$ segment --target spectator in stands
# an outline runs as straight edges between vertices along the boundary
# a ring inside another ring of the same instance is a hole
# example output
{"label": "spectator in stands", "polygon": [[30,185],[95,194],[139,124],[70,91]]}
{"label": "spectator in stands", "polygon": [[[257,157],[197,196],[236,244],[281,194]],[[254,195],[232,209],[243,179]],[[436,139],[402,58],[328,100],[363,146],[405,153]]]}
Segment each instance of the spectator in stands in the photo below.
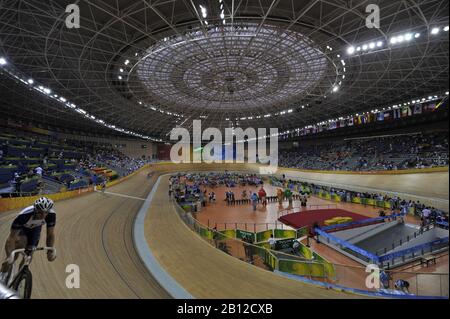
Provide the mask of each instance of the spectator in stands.
{"label": "spectator in stands", "polygon": [[258,195],[261,200],[263,207],[266,207],[267,205],[267,199],[266,201],[267,194],[263,186],[261,186],[260,191],[259,189]]}
{"label": "spectator in stands", "polygon": [[257,194],[255,193],[253,193],[253,196],[252,194],[251,198],[252,203],[253,211],[256,211],[258,202],[259,199]]}
{"label": "spectator in stands", "polygon": [[35,173],[33,169],[31,169],[28,171],[27,178],[33,178],[35,175]]}
{"label": "spectator in stands", "polygon": [[422,210],[422,217],[426,225],[427,224],[429,223],[429,219],[430,217],[431,211],[429,207],[427,207]]}
{"label": "spectator in stands", "polygon": [[381,270],[380,273],[380,283],[382,288],[385,289],[389,289],[390,285],[390,280],[392,280],[392,278],[389,272],[384,270]]}
{"label": "spectator in stands", "polygon": [[407,169],[416,167],[421,168],[440,166],[448,166],[449,161],[447,132],[441,133],[432,133],[425,135],[396,136],[337,142],[323,143],[315,143],[311,145],[306,145],[293,150],[280,152],[280,165],[286,167],[310,169],[337,170],[388,170]]}
{"label": "spectator in stands", "polygon": [[268,242],[271,250],[275,250],[276,240],[273,235],[274,234],[271,234],[269,239]]}
{"label": "spectator in stands", "polygon": [[[283,205],[284,193],[282,189],[280,188],[278,188],[277,191],[277,195],[279,206],[280,207],[284,206]],[[284,181],[284,178],[283,179]]]}
{"label": "spectator in stands", "polygon": [[36,175],[41,179],[42,179],[43,173],[44,170],[43,170],[41,166],[38,166],[35,170]]}
{"label": "spectator in stands", "polygon": [[410,285],[409,282],[405,280],[400,279],[395,281],[394,286],[396,290],[399,290],[406,294],[409,294],[409,289]]}

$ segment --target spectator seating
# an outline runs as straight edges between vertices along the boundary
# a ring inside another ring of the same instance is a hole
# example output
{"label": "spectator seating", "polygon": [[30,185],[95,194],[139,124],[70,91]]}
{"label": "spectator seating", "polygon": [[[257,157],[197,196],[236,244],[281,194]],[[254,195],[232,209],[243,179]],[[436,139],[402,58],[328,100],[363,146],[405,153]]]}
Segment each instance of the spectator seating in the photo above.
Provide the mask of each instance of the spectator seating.
{"label": "spectator seating", "polygon": [[416,168],[420,169],[430,167],[448,166],[449,162],[448,141],[448,131],[438,133],[402,135],[383,137],[327,142],[314,141],[293,149],[281,151],[279,164],[284,167],[305,169],[328,170],[365,171],[386,170],[398,170]]}
{"label": "spectator seating", "polygon": [[18,166],[14,165],[12,166],[0,166],[0,184],[8,183],[9,181],[13,179],[14,175],[18,168]]}
{"label": "spectator seating", "polygon": [[38,185],[39,179],[37,178],[32,178],[30,179],[26,179],[23,181],[22,182],[20,186],[20,192],[23,193],[32,194],[36,193],[36,192]]}
{"label": "spectator seating", "polygon": [[78,179],[79,180],[75,180],[72,182],[70,184],[69,190],[74,190],[86,187],[88,186],[88,182],[87,181]]}

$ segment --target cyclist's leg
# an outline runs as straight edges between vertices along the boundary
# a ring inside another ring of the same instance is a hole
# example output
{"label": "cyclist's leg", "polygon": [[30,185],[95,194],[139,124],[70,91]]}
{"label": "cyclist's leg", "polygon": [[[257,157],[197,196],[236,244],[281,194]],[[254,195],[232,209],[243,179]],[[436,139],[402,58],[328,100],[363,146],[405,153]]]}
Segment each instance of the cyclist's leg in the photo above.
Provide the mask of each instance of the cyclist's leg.
{"label": "cyclist's leg", "polygon": [[35,227],[37,228],[28,229],[24,231],[27,240],[25,248],[30,249],[36,248],[38,245],[40,240],[40,236],[42,227]]}
{"label": "cyclist's leg", "polygon": [[[26,248],[27,242],[27,238],[25,234],[21,231],[17,240],[15,241],[11,251],[6,251],[6,258],[8,258],[13,250],[19,249]],[[6,280],[7,281],[9,276],[12,269],[12,265],[8,264],[6,261],[1,264],[0,271],[0,280],[4,281]],[[16,261],[19,256],[16,256],[14,262]]]}

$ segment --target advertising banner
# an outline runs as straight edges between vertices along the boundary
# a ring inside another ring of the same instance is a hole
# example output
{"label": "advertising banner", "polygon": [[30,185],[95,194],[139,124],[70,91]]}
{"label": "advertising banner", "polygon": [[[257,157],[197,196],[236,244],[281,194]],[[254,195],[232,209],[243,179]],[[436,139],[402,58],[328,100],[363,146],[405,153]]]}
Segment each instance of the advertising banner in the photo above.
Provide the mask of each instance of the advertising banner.
{"label": "advertising banner", "polygon": [[275,229],[274,232],[274,237],[277,238],[296,238],[296,231],[294,230],[285,230]]}
{"label": "advertising banner", "polygon": [[273,231],[272,230],[268,230],[266,231],[258,232],[256,235],[256,241],[259,242],[268,241],[273,233]]}

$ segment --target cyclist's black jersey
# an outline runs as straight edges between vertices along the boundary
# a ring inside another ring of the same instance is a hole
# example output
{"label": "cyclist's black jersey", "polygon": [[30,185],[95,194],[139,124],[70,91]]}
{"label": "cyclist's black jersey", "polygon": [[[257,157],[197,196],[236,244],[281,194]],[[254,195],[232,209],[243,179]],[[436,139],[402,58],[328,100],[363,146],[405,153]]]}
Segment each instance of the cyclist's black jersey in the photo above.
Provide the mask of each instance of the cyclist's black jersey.
{"label": "cyclist's black jersey", "polygon": [[47,225],[47,228],[55,227],[56,223],[56,214],[54,210],[52,210],[49,212],[44,220],[34,220],[33,218],[35,210],[34,206],[30,206],[21,211],[12,224],[11,229],[14,230],[20,230],[20,235],[27,236],[27,246],[37,246],[39,242],[42,226]]}

